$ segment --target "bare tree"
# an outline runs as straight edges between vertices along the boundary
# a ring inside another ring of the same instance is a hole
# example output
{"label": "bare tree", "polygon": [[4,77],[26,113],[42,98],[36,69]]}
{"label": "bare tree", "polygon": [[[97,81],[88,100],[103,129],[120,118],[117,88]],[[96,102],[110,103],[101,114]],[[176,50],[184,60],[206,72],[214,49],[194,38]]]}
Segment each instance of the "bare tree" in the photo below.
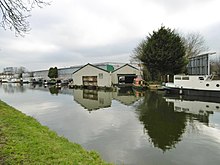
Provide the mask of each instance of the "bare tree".
{"label": "bare tree", "polygon": [[36,6],[41,8],[46,5],[49,5],[49,2],[45,2],[42,0],[0,0],[0,14],[2,17],[2,21],[1,19],[0,26],[1,26],[5,29],[9,28],[11,30],[15,30],[16,35],[18,34],[22,36],[24,34],[30,30],[29,21],[28,23],[27,19],[30,15],[30,11]]}
{"label": "bare tree", "polygon": [[209,49],[205,44],[205,40],[203,36],[199,33],[189,33],[185,36],[182,36],[182,40],[184,43],[186,50],[186,57],[188,58],[196,56],[203,52],[208,51]]}
{"label": "bare tree", "polygon": [[211,69],[212,75],[214,73],[215,74],[219,76],[220,76],[220,56],[218,56],[220,55],[216,56],[216,58],[211,60]]}

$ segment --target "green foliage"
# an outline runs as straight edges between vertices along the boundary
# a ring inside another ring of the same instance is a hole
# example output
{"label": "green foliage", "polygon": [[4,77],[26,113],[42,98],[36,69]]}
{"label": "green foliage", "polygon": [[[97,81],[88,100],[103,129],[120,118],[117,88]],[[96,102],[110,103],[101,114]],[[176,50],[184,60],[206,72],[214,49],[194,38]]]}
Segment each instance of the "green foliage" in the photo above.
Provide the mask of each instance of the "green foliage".
{"label": "green foliage", "polygon": [[158,77],[163,76],[167,74],[171,74],[171,75],[175,74],[180,73],[182,72],[184,67],[187,63],[186,64],[185,53],[185,48],[183,43],[179,35],[174,32],[175,31],[170,29],[163,26],[157,31],[153,31],[153,34],[149,34],[149,36],[139,44],[137,48],[134,49],[134,51],[135,57],[139,59],[145,65],[149,72],[153,81],[158,79]]}
{"label": "green foliage", "polygon": [[87,151],[83,149],[80,145],[70,142],[66,139],[58,136],[55,132],[49,130],[47,127],[43,126],[33,118],[25,115],[4,103],[0,100],[0,164],[63,164],[90,164],[106,164],[95,151]]}
{"label": "green foliage", "polygon": [[58,89],[54,86],[50,87],[49,86],[49,90],[52,95],[54,95],[52,94],[58,95],[59,91],[59,89]]}
{"label": "green foliage", "polygon": [[58,76],[58,71],[57,67],[53,67],[55,68],[51,67],[49,70],[48,75],[49,78],[57,78]]}

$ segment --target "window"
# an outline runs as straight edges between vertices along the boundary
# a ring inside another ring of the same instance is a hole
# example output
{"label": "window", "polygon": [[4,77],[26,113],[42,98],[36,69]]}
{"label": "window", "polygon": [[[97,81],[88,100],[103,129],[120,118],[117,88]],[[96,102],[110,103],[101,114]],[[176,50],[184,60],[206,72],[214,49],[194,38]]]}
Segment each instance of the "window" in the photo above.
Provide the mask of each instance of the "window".
{"label": "window", "polygon": [[182,109],[184,112],[189,111],[189,108],[182,108]]}
{"label": "window", "polygon": [[177,111],[181,111],[181,107],[176,106],[173,108]]}
{"label": "window", "polygon": [[204,77],[199,77],[199,80],[204,80]]}
{"label": "window", "polygon": [[181,77],[175,77],[175,80],[181,80]]}
{"label": "window", "polygon": [[207,87],[209,87],[209,84],[206,84]]}
{"label": "window", "polygon": [[99,79],[103,79],[103,73],[99,73]]}
{"label": "window", "polygon": [[189,80],[189,77],[182,77],[182,80]]}
{"label": "window", "polygon": [[216,87],[219,87],[219,84],[216,84]]}

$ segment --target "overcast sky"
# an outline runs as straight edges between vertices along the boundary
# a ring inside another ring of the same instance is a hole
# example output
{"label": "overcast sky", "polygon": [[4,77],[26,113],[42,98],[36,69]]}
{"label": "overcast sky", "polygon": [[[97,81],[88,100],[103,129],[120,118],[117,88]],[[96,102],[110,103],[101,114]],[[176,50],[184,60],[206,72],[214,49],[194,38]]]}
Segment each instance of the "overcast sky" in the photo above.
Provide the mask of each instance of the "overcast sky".
{"label": "overcast sky", "polygon": [[36,8],[31,12],[32,16],[28,19],[32,29],[25,37],[16,37],[14,32],[0,28],[0,73],[4,67],[13,66],[23,66],[30,70],[35,70],[48,69],[52,66],[63,67],[67,67],[77,65],[82,65],[88,63],[111,62],[129,62],[132,51],[138,44],[143,39],[150,33],[163,25],[172,29],[176,29],[184,33],[193,32],[199,32],[206,39],[206,44],[210,49],[210,51],[220,51],[220,0],[61,0],[52,0],[50,6],[47,6],[42,9]]}

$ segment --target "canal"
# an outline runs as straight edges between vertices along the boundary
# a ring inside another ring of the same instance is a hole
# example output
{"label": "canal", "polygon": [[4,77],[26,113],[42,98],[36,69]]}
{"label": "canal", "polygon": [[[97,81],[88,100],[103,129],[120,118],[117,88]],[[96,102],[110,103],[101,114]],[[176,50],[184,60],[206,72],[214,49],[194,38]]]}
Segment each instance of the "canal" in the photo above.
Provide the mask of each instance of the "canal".
{"label": "canal", "polygon": [[64,136],[71,141],[78,143],[88,150],[94,150],[98,152],[104,160],[117,164],[134,165],[153,165],[157,164],[170,165],[183,165],[187,164],[194,165],[217,165],[220,161],[220,100],[213,98],[207,98],[179,97],[167,95],[161,91],[148,91],[144,93],[126,89],[119,89],[113,92],[89,90],[73,89],[64,88],[58,89],[53,87],[33,86],[29,84],[25,85],[15,84],[0,84],[0,99],[5,102],[26,114],[35,118],[42,124],[57,132],[60,136]]}

